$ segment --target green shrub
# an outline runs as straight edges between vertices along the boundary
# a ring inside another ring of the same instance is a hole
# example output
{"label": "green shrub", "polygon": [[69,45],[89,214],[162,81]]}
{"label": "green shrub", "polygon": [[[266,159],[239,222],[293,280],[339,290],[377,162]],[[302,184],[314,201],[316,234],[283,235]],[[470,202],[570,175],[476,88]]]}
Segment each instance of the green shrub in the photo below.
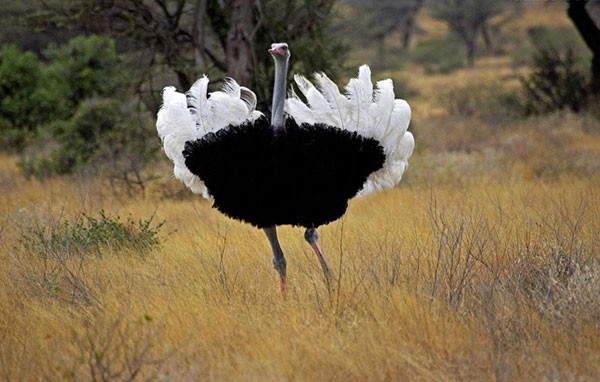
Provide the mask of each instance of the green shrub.
{"label": "green shrub", "polygon": [[448,37],[431,38],[417,45],[410,54],[410,60],[415,63],[423,66],[427,73],[440,73],[445,74],[465,66],[464,55],[462,52],[462,46],[458,40],[450,36]]}
{"label": "green shrub", "polygon": [[40,119],[30,143],[22,152],[19,165],[26,175],[41,177],[67,174],[84,169],[95,174],[102,172],[110,178],[125,182],[129,193],[134,187],[143,191],[144,181],[141,172],[146,163],[154,158],[158,147],[153,141],[155,134],[144,127],[154,125],[150,113],[138,108],[139,101],[126,100],[127,81],[124,69],[120,63],[113,40],[93,35],[76,37],[63,46],[52,46],[43,53],[51,62],[40,71],[40,81],[32,96],[37,106]]}
{"label": "green shrub", "polygon": [[44,107],[47,114],[57,119],[66,119],[71,117],[78,104],[87,98],[106,97],[115,97],[119,87],[119,83],[126,83],[126,77],[120,64],[114,41],[105,37],[92,35],[90,36],[79,36],[72,39],[64,46],[51,46],[43,53],[51,63],[42,70],[43,82],[38,90],[37,97]]}
{"label": "green shrub", "polygon": [[582,62],[589,62],[591,59],[591,53],[589,49],[585,44],[583,40],[576,30],[572,26],[551,28],[540,26],[535,26],[527,29],[529,42],[534,49],[530,57],[532,59],[540,48],[568,47],[573,50],[575,56],[580,58]]}
{"label": "green shrub", "polygon": [[99,255],[108,250],[129,250],[144,254],[158,247],[160,243],[158,233],[164,222],[152,226],[154,215],[145,220],[135,220],[132,216],[128,216],[125,222],[118,216],[109,216],[102,209],[97,218],[84,213],[73,222],[66,220],[47,226],[28,226],[21,234],[21,243],[26,252],[45,258],[53,257],[55,253],[69,253],[81,256],[90,255]]}
{"label": "green shrub", "polygon": [[143,187],[141,173],[143,166],[155,157],[158,145],[152,144],[154,136],[142,127],[151,125],[149,121],[145,124],[135,119],[137,112],[129,105],[124,105],[116,99],[92,98],[81,102],[73,116],[67,120],[57,120],[47,126],[45,131],[40,133],[38,141],[22,155],[19,165],[25,174],[40,177],[68,174],[78,169],[84,169],[88,172],[97,173],[102,172],[111,177],[135,177],[139,187]]}
{"label": "green shrub", "polygon": [[40,73],[40,65],[34,54],[30,52],[23,53],[13,46],[6,46],[0,49],[0,145],[1,149],[17,150],[22,148],[31,137],[40,117],[38,112],[36,103],[32,97],[38,85]]}
{"label": "green shrub", "polygon": [[81,101],[93,97],[114,97],[123,78],[122,72],[113,40],[97,36],[81,36],[73,39],[63,46],[52,46],[43,53],[49,62],[47,66],[41,65],[33,53],[19,51],[15,46],[7,46],[0,49],[0,131],[2,135],[0,143],[5,148],[22,149],[37,128],[54,120],[70,118]]}
{"label": "green shrub", "polygon": [[72,221],[55,219],[41,221],[37,214],[33,221],[16,224],[21,236],[19,244],[15,247],[13,259],[15,287],[20,289],[22,293],[37,297],[54,299],[61,302],[76,305],[102,305],[96,294],[93,277],[89,278],[88,265],[94,258],[124,251],[142,256],[150,252],[160,245],[158,232],[163,223],[152,225],[154,215],[144,220],[136,220],[130,215],[124,222],[117,216],[110,216],[101,210],[98,217],[82,214]]}
{"label": "green shrub", "polygon": [[584,108],[588,98],[588,81],[582,71],[576,67],[577,60],[572,49],[568,48],[562,53],[552,45],[541,47],[534,56],[532,66],[532,72],[528,77],[521,80],[524,96],[524,109],[526,114],[538,114],[550,112],[562,109],[568,109],[577,112]]}

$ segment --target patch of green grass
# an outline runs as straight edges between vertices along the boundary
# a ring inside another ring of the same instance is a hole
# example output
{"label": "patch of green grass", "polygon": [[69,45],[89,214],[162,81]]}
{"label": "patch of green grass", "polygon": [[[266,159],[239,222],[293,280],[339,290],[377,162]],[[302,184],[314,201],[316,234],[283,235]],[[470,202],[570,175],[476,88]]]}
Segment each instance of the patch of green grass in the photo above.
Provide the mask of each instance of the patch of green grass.
{"label": "patch of green grass", "polygon": [[152,227],[153,215],[146,219],[135,220],[130,214],[124,222],[119,216],[109,216],[101,209],[98,218],[82,213],[80,218],[73,221],[65,220],[54,225],[48,226],[31,225],[24,230],[21,235],[21,243],[27,252],[39,254],[43,258],[48,251],[75,251],[82,254],[86,253],[99,255],[105,250],[132,250],[145,253],[159,246],[158,232],[164,223],[163,221]]}
{"label": "patch of green grass", "polygon": [[82,213],[73,221],[60,219],[44,221],[37,215],[34,221],[20,227],[20,238],[14,250],[12,273],[15,278],[14,286],[25,294],[34,297],[50,298],[70,305],[103,306],[97,294],[97,280],[88,274],[91,264],[97,259],[109,258],[106,254],[118,252],[132,253],[142,256],[159,246],[158,231],[163,224],[152,225],[153,215],[146,219],[135,220],[131,215],[124,221],[118,216],[111,216],[100,210],[98,218]]}

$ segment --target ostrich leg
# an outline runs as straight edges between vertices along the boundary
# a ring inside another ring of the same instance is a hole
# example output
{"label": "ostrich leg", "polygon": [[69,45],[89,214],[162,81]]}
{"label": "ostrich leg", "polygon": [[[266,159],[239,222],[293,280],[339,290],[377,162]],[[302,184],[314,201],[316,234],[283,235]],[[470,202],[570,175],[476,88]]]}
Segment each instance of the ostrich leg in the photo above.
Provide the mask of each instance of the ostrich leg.
{"label": "ostrich leg", "polygon": [[328,264],[323,255],[323,253],[317,241],[318,239],[318,231],[314,228],[308,228],[305,232],[304,238],[308,242],[315,252],[318,258],[323,270],[323,272],[327,280],[332,276],[332,272]]}
{"label": "ostrich leg", "polygon": [[277,236],[276,227],[272,226],[273,227],[264,228],[264,231],[268,239],[272,249],[273,253],[273,265],[276,270],[280,276],[280,285],[281,293],[285,295],[286,285],[286,261],[282,250],[279,243]]}

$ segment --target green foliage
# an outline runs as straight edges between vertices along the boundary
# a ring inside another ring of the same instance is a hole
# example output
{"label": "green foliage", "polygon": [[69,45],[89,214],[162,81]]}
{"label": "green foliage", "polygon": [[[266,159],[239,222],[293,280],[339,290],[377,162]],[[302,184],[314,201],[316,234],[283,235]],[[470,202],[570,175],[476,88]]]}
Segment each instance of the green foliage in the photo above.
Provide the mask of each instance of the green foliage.
{"label": "green foliage", "polygon": [[43,53],[51,63],[44,68],[42,74],[43,80],[39,88],[37,97],[45,113],[49,119],[65,119],[71,117],[80,102],[88,98],[99,97],[114,97],[120,86],[124,86],[126,82],[122,67],[121,68],[113,39],[93,35],[91,36],[79,36],[72,39],[64,46],[51,46]]}
{"label": "green foliage", "polygon": [[257,49],[254,82],[251,87],[256,93],[260,104],[258,108],[263,111],[270,110],[270,105],[274,69],[273,58],[265,51],[273,42],[284,41],[289,44],[292,54],[290,61],[290,73],[300,73],[308,75],[318,71],[326,72],[329,77],[335,80],[343,72],[343,62],[347,48],[340,39],[330,38],[334,35],[331,24],[333,0],[313,0],[291,1],[268,0],[263,3],[261,11],[266,22],[261,22],[257,31],[255,45]]}
{"label": "green foliage", "polygon": [[402,1],[392,0],[367,1],[361,0],[347,0],[348,4],[352,7],[353,12],[351,22],[347,27],[349,32],[356,38],[364,42],[370,42],[373,40],[380,40],[401,27],[401,20],[410,15],[410,11],[419,7],[422,2],[421,0],[406,0]]}
{"label": "green foliage", "polygon": [[40,221],[38,216],[31,222],[25,222],[22,226],[16,225],[20,233],[19,245],[15,247],[16,268],[25,287],[24,292],[40,297],[48,297],[64,303],[79,305],[101,305],[86,271],[87,265],[96,257],[117,253],[127,253],[143,256],[156,249],[160,244],[158,233],[163,223],[153,225],[153,215],[146,219],[135,220],[130,214],[124,222],[119,216],[109,216],[102,209],[97,218],[83,213],[73,220],[58,220]]}
{"label": "green foliage", "polygon": [[90,97],[114,97],[119,85],[121,71],[113,40],[97,36],[78,36],[64,46],[52,46],[45,51],[45,58],[50,61],[48,65],[42,65],[32,52],[20,52],[16,47],[6,46],[0,50],[0,131],[2,135],[0,142],[3,148],[21,150],[41,129],[58,120],[67,122],[78,109],[79,103]]}
{"label": "green foliage", "polygon": [[588,81],[582,71],[577,68],[577,61],[572,49],[568,48],[562,53],[553,46],[541,46],[533,58],[532,71],[528,77],[521,80],[524,94],[524,110],[526,114],[536,114],[545,113],[568,108],[576,113],[585,107],[588,97]]}
{"label": "green foliage", "polygon": [[[108,171],[110,176],[115,172],[128,172],[132,171],[139,174],[144,164],[148,163],[154,156],[156,149],[151,143],[150,132],[145,131],[133,117],[135,113],[129,105],[122,105],[119,100],[104,98],[90,98],[81,102],[73,116],[67,120],[59,120],[49,125],[46,134],[49,138],[42,135],[36,145],[39,149],[34,149],[24,155],[19,164],[26,174],[44,177],[56,174],[66,174],[83,167],[100,171]],[[49,139],[55,143],[54,149],[49,150],[40,149],[48,144]]]}
{"label": "green foliage", "polygon": [[484,39],[489,38],[485,33],[489,33],[488,22],[494,16],[502,12],[504,6],[503,1],[495,0],[436,0],[431,2],[431,12],[434,17],[445,22],[448,26],[450,30],[455,35],[461,40],[465,47],[466,54],[469,65],[473,64],[477,47],[477,40],[480,33]]}
{"label": "green foliage", "polygon": [[23,53],[13,46],[6,46],[0,49],[0,147],[14,149],[21,149],[32,135],[36,125],[39,121],[35,101],[31,98],[38,85],[40,73],[40,65],[34,54],[29,52]]}
{"label": "green foliage", "polygon": [[465,61],[463,56],[460,51],[460,42],[455,38],[448,36],[449,37],[431,38],[417,45],[410,54],[410,60],[422,66],[427,73],[449,73],[457,69],[464,67]]}
{"label": "green foliage", "polygon": [[547,48],[551,49],[554,47],[570,47],[574,52],[576,56],[581,58],[584,61],[591,59],[591,53],[576,30],[572,27],[560,27],[550,28],[542,26],[536,26],[528,29],[527,31],[529,40],[531,45],[537,48]]}
{"label": "green foliage", "polygon": [[81,102],[72,118],[62,123],[56,123],[53,127],[53,136],[61,145],[61,150],[57,153],[58,157],[56,170],[60,173],[68,173],[77,165],[86,164],[94,153],[100,148],[104,134],[108,132],[119,128],[119,124],[124,117],[119,109],[118,101],[111,99],[97,99],[93,98]]}
{"label": "green foliage", "polygon": [[129,188],[132,178],[135,187],[144,189],[141,172],[145,164],[155,157],[158,145],[154,144],[155,133],[146,130],[144,126],[153,126],[151,114],[139,106],[139,101],[129,99],[126,71],[121,63],[113,39],[93,35],[76,37],[63,46],[51,46],[45,50],[46,65],[41,64],[32,53],[23,53],[14,47],[5,47],[0,52],[0,147],[14,149],[21,152],[20,166],[26,174],[43,177],[58,174],[67,174],[82,168],[94,170],[126,181]]}
{"label": "green foliage", "polygon": [[126,250],[133,251],[139,254],[144,254],[158,247],[160,243],[158,232],[164,221],[152,227],[153,215],[144,220],[135,220],[130,214],[124,222],[119,216],[109,216],[102,209],[97,218],[83,213],[81,217],[73,222],[66,220],[50,226],[30,226],[21,233],[21,243],[26,252],[45,258],[49,258],[57,252],[83,255],[100,255],[109,251],[119,251]]}
{"label": "green foliage", "polygon": [[503,10],[503,1],[493,0],[433,0],[430,5],[431,13],[434,17],[447,23],[453,32],[460,34],[476,33],[489,19]]}

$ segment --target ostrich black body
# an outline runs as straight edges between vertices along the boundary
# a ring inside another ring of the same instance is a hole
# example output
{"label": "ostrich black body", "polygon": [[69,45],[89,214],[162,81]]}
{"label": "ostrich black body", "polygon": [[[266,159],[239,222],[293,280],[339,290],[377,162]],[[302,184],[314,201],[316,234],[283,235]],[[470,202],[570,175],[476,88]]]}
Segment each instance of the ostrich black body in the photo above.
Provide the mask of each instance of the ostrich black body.
{"label": "ostrich black body", "polygon": [[291,117],[286,120],[285,129],[274,131],[267,118],[261,117],[255,121],[236,126],[231,125],[214,133],[210,133],[198,140],[186,142],[183,153],[188,169],[203,180],[214,200],[214,207],[230,217],[244,221],[260,228],[287,224],[308,227],[317,227],[340,218],[346,211],[348,202],[362,187],[369,175],[383,166],[385,159],[383,149],[376,140],[338,128],[321,124],[297,124]]}

